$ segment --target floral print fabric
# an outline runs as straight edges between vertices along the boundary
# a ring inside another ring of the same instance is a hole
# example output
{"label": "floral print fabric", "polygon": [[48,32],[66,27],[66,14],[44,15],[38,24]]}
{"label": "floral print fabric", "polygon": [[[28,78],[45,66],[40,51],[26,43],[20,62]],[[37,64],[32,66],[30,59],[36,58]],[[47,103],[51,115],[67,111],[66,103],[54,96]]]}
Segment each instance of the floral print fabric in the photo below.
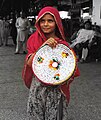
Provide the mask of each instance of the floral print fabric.
{"label": "floral print fabric", "polygon": [[[33,78],[33,79],[30,90],[28,102],[27,109],[28,116],[28,120],[67,120],[68,116],[67,113],[68,105],[65,97],[64,97],[59,89],[59,86],[48,86],[44,85],[35,78]],[[62,119],[58,116],[61,116],[62,114]],[[60,104],[64,104],[61,107]],[[60,112],[58,115],[59,110]],[[61,99],[61,103],[60,102]]]}

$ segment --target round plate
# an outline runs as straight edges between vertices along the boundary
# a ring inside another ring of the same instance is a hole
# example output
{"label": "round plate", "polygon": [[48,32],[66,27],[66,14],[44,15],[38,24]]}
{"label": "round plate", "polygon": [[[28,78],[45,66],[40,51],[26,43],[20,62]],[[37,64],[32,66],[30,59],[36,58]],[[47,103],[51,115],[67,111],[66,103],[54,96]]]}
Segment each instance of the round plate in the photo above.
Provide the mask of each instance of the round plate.
{"label": "round plate", "polygon": [[42,47],[36,52],[32,62],[32,69],[37,78],[43,83],[50,85],[57,85],[61,84],[69,79],[73,74],[75,70],[76,64],[76,60],[75,56],[73,52],[70,48],[63,44],[58,44],[55,49],[54,47],[53,49],[47,45],[46,45]]}

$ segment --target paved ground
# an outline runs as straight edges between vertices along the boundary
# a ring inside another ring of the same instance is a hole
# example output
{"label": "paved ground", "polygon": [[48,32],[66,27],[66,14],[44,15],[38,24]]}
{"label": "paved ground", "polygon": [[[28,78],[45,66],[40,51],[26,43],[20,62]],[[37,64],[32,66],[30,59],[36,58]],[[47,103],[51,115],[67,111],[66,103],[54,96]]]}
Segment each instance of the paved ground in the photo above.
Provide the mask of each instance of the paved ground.
{"label": "paved ground", "polygon": [[79,78],[75,79],[75,80],[71,86],[71,101],[69,105],[69,115],[70,119],[68,120],[101,120],[101,62],[99,63],[98,63],[92,62],[94,63],[79,64],[79,67],[81,71],[81,76]]}
{"label": "paved ground", "polygon": [[21,78],[21,72],[24,61],[24,59],[25,55],[21,54],[19,55],[15,55],[14,52],[14,45],[13,47],[11,43],[9,46],[6,46],[0,47],[0,120],[25,120],[26,112],[26,104],[28,95],[28,91],[24,85],[23,82]]}
{"label": "paved ground", "polygon": [[[25,120],[26,116],[26,107],[28,95],[28,89],[25,87],[21,78],[21,71],[23,66],[25,55],[21,54],[19,55],[15,55],[14,52],[14,46],[10,45],[11,46],[6,46],[0,47],[0,120]],[[80,72],[81,70],[81,75],[80,77],[75,79],[71,86],[71,100],[68,109],[68,115],[69,119],[67,120],[101,120],[101,62],[96,63],[94,62],[91,63],[79,64]]]}

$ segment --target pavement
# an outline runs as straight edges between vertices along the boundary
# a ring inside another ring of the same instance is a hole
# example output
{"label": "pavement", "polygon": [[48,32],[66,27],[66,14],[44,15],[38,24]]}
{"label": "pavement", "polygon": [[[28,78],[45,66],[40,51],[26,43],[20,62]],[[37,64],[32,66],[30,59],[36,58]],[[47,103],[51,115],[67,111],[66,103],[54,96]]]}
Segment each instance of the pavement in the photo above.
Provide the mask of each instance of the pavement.
{"label": "pavement", "polygon": [[[26,118],[26,107],[27,103],[28,95],[29,90],[26,88],[21,77],[21,72],[23,67],[25,56],[24,54],[19,54],[15,55],[14,53],[15,49],[11,39],[8,41],[10,42],[9,46],[4,46],[0,47],[0,120],[25,120]],[[71,85],[70,92],[71,90],[71,99],[68,108],[68,120],[101,120],[101,62],[89,62],[91,63],[86,63],[82,64],[78,63],[79,68],[81,73],[80,77],[76,78]]]}

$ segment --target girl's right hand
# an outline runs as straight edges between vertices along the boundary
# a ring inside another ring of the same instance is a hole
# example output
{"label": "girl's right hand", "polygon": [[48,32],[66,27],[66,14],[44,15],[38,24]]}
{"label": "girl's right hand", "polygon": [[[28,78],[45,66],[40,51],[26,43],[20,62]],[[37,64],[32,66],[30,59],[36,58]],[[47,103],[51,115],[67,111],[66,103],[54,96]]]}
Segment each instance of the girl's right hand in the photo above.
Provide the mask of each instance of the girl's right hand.
{"label": "girl's right hand", "polygon": [[54,38],[49,38],[45,43],[44,42],[42,46],[46,44],[48,44],[51,48],[55,48],[58,43]]}

